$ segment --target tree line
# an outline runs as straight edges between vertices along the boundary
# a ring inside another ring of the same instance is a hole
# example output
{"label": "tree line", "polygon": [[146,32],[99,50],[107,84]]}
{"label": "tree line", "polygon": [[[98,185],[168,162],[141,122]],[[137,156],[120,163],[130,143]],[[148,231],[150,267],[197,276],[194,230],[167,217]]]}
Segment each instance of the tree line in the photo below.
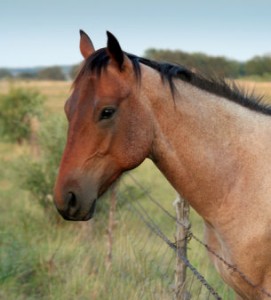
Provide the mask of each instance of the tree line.
{"label": "tree line", "polygon": [[10,69],[4,68],[0,68],[0,79],[13,79],[11,78],[20,79],[25,79],[46,80],[53,80],[57,81],[58,80],[63,81],[69,79],[69,71],[67,75],[61,66],[51,66],[53,67],[48,67],[44,68],[29,70],[17,72],[14,74]]}
{"label": "tree line", "polygon": [[[222,56],[211,56],[201,53],[189,53],[179,50],[162,50],[152,48],[145,50],[144,57],[150,59],[160,61],[175,63],[204,74],[214,74],[220,77],[235,78],[256,76],[265,79],[271,80],[271,54],[260,56],[256,56],[247,61],[243,62],[226,58]],[[0,78],[14,78],[29,79],[52,80],[67,80],[74,79],[79,69],[79,64],[70,67],[68,71],[64,72],[62,67],[58,66],[50,67],[41,69],[35,72],[22,72],[14,76],[9,69],[0,68]]]}
{"label": "tree line", "polygon": [[222,56],[211,56],[201,53],[188,53],[178,50],[174,51],[170,50],[166,50],[148,49],[145,53],[145,58],[153,59],[159,61],[163,61],[170,62],[182,65],[188,68],[199,72],[205,74],[216,74],[217,76],[231,78],[237,78],[250,76],[254,76],[265,77],[271,79],[271,54],[262,56],[256,56],[249,60],[245,62],[240,62],[236,60],[229,59]]}

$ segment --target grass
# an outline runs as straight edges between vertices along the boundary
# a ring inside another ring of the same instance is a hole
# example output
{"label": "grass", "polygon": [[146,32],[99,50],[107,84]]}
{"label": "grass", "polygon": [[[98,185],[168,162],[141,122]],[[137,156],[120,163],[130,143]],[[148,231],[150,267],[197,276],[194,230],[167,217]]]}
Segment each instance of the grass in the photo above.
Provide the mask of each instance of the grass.
{"label": "grass", "polygon": [[64,104],[69,95],[71,83],[62,81],[42,81],[20,80],[12,80],[8,81],[0,80],[0,88],[1,94],[7,93],[12,88],[22,88],[33,89],[37,90],[44,95],[47,99],[45,106],[49,113],[53,112],[54,113],[58,113],[63,111]]}
{"label": "grass", "polygon": [[[61,220],[58,225],[46,222],[48,219],[27,193],[20,190],[13,185],[11,189],[1,190],[0,247],[0,299],[111,299],[151,299],[149,288],[145,280],[150,273],[153,265],[148,265],[147,254],[155,249],[149,245],[144,245],[144,249],[138,252],[134,249],[139,243],[126,231],[130,229],[133,234],[142,234],[142,229],[136,228],[135,224],[127,222],[129,216],[124,213],[118,221],[124,226],[118,226],[115,234],[116,244],[114,244],[114,258],[111,272],[107,271],[105,263],[106,251],[106,225],[102,224],[97,221],[85,223],[68,223]],[[164,287],[161,287],[161,296],[162,297]],[[153,270],[152,274],[157,274],[157,270]],[[144,234],[148,233],[143,228]]]}
{"label": "grass", "polygon": [[271,81],[262,82],[264,81],[257,82],[250,80],[246,80],[242,79],[242,80],[237,81],[239,85],[245,89],[247,91],[254,91],[255,94],[262,96],[264,96],[263,101],[268,104],[270,104],[271,102]]}
{"label": "grass", "polygon": [[[127,206],[118,207],[114,236],[112,268],[108,270],[105,263],[107,248],[107,217],[97,215],[94,220],[86,223],[71,223],[60,220],[57,224],[48,221],[48,216],[28,193],[19,188],[13,177],[13,169],[7,168],[8,164],[16,160],[21,153],[16,146],[0,144],[0,149],[13,153],[1,160],[1,169],[6,170],[1,174],[0,209],[1,213],[0,224],[0,299],[55,299],[59,300],[74,299],[129,299],[133,300],[146,299],[172,299],[174,278],[175,257],[173,252],[161,241],[144,226],[136,215],[131,213]],[[154,196],[160,199],[164,206],[174,214],[172,201],[175,197],[175,193],[163,177],[149,160],[142,165],[133,173],[148,189],[150,182],[154,183]],[[167,218],[151,205],[146,197],[141,197],[140,201],[167,235],[174,241],[175,224]],[[191,242],[189,255],[194,264],[206,275],[210,270],[210,264],[206,262],[206,254],[204,250],[191,251],[194,247]],[[195,232],[201,236],[201,220],[192,212],[193,223],[197,228]],[[140,194],[139,190],[133,190],[133,195]],[[198,290],[199,286],[194,283],[193,290]],[[217,276],[213,276],[213,282],[217,282]],[[100,201],[109,201],[105,198]]]}
{"label": "grass", "polygon": [[[114,232],[113,255],[112,265],[109,270],[106,265],[107,247],[107,215],[99,213],[93,221],[82,223],[69,223],[59,218],[58,222],[51,222],[46,213],[30,194],[20,188],[12,166],[17,163],[21,156],[29,152],[28,146],[20,146],[0,142],[0,299],[18,300],[41,299],[62,300],[77,299],[105,300],[173,299],[175,257],[173,252],[143,224],[136,214],[132,213],[128,201],[142,205],[148,213],[171,240],[174,241],[175,229],[174,222],[170,219],[148,200],[126,175],[120,188],[125,193],[125,200],[121,199],[118,204]],[[47,96],[46,111],[48,115],[62,113],[64,101],[68,97],[70,84],[65,82],[50,82],[30,81],[10,82],[0,81],[0,89],[2,93],[8,92],[10,86],[34,88]],[[132,173],[160,203],[170,212],[174,214],[172,203],[176,194],[169,184],[148,159]],[[218,277],[207,257],[205,249],[191,239],[189,246],[189,258],[193,264],[224,299],[234,299],[233,294]],[[188,288],[195,299],[208,299],[206,291],[192,276],[188,270]],[[239,83],[255,90],[271,96],[271,83],[255,83],[243,81]],[[196,235],[203,240],[202,221],[195,212],[191,210],[192,231]],[[102,207],[102,201],[109,201],[107,196],[97,204]],[[130,191],[125,190],[124,185],[128,185]],[[139,200],[128,199],[141,197]]]}

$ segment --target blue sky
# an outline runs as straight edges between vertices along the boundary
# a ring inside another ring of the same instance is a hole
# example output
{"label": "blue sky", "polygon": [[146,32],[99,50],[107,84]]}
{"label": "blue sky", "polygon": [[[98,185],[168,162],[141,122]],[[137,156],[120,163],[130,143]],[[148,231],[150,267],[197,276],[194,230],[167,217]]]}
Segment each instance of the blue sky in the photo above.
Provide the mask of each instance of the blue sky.
{"label": "blue sky", "polygon": [[81,57],[78,46],[79,38],[79,29],[86,31],[91,38],[96,48],[104,47],[106,43],[106,30],[110,31],[118,38],[123,50],[139,55],[143,55],[145,50],[150,47],[164,49],[179,49],[190,52],[202,52],[212,55],[222,55],[235,59],[243,61],[257,55],[271,53],[271,0],[265,0],[167,0],[136,0],[132,1],[116,0],[109,1],[89,0],[48,0],[44,1],[34,0],[0,0],[0,67],[24,67],[71,64],[81,62]]}

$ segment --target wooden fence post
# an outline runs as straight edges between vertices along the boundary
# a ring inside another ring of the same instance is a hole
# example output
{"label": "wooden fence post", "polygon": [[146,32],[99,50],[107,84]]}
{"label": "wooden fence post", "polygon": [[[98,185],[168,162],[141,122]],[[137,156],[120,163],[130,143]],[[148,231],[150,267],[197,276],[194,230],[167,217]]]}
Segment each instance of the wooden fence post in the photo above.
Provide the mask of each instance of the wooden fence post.
{"label": "wooden fence post", "polygon": [[[177,194],[177,199],[173,202],[176,209],[177,226],[176,233],[176,240],[177,252],[180,252],[183,256],[187,257],[187,228],[189,228],[189,205],[187,201],[181,198],[179,194]],[[175,284],[175,300],[186,300],[190,299],[189,293],[186,290],[185,284],[186,282],[186,266],[179,256],[177,254],[176,259]],[[185,227],[181,225],[183,223]]]}
{"label": "wooden fence post", "polygon": [[117,199],[116,192],[117,186],[118,185],[114,184],[111,189],[110,194],[110,204],[109,215],[107,233],[107,238],[108,236],[107,242],[108,246],[107,250],[106,263],[106,268],[109,269],[110,269],[112,264],[113,246],[113,232],[115,224],[115,219],[116,203]]}
{"label": "wooden fence post", "polygon": [[30,133],[30,145],[32,154],[34,158],[39,158],[40,156],[40,146],[38,142],[38,133],[40,125],[38,120],[37,117],[34,117],[30,119],[30,128],[31,132]]}

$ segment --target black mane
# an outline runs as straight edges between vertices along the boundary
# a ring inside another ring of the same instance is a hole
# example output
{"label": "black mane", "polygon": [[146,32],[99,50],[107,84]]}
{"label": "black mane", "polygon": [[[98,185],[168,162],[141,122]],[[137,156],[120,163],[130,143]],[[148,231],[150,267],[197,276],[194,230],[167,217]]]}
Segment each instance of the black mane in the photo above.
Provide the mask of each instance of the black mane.
{"label": "black mane", "polygon": [[[134,54],[125,53],[132,62],[135,74],[139,81],[141,77],[141,70],[140,63],[150,67],[160,73],[163,82],[168,82],[173,96],[176,91],[174,83],[174,79],[179,79],[207,92],[226,98],[249,109],[268,115],[271,115],[271,106],[262,103],[262,96],[255,96],[254,93],[247,93],[232,81],[227,83],[225,79],[212,77],[192,72],[184,66],[166,63],[162,63],[151,60],[133,55]],[[100,76],[102,70],[106,68],[110,60],[105,47],[97,51],[86,60],[81,69],[74,83],[75,85],[83,75],[90,72]]]}

